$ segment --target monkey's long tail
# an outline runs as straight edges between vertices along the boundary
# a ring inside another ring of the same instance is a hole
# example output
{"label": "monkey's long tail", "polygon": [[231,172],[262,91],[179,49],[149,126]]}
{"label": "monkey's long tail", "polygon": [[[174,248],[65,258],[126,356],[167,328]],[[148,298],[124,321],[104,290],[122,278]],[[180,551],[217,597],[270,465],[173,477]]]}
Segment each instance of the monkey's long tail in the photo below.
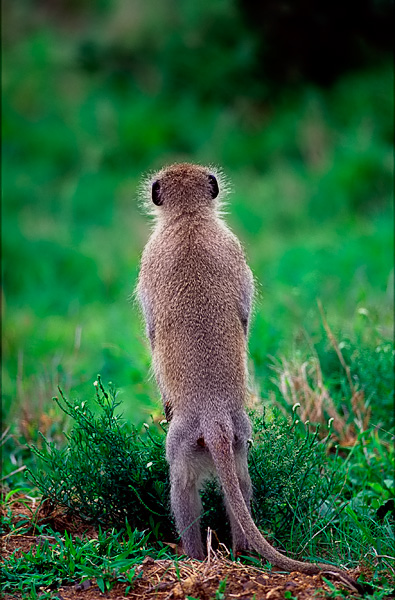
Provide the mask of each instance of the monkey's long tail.
{"label": "monkey's long tail", "polygon": [[205,431],[205,439],[217,470],[225,494],[234,516],[239,523],[252,547],[274,566],[289,571],[296,571],[312,575],[323,571],[339,575],[339,579],[345,581],[361,592],[361,585],[340,569],[328,564],[319,564],[307,563],[292,559],[278,552],[263,536],[253,521],[242,494],[238,480],[234,456],[230,437],[223,431]]}

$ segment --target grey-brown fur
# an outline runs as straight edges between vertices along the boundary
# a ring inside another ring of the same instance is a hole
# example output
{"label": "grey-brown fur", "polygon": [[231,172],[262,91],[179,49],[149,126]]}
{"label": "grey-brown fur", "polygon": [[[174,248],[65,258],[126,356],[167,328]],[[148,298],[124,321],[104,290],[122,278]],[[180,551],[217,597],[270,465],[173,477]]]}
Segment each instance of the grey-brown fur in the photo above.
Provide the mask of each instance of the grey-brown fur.
{"label": "grey-brown fur", "polygon": [[[247,391],[247,339],[253,292],[253,277],[246,263],[241,245],[219,216],[219,202],[210,177],[213,173],[223,188],[221,177],[208,168],[187,164],[175,164],[160,171],[151,178],[147,185],[158,206],[152,204],[156,217],[155,228],[143,252],[137,291],[143,310],[152,351],[153,366],[167,415],[171,417],[167,439],[167,457],[170,467],[172,509],[185,551],[189,556],[200,559],[204,557],[199,521],[201,506],[199,491],[203,481],[216,470],[223,487],[227,509],[231,524],[234,553],[251,546],[273,564],[286,570],[313,574],[321,571],[319,566],[290,559],[277,551],[265,540],[253,522],[249,512],[252,492],[247,463],[247,447],[252,429],[244,409]],[[328,565],[320,566],[333,571],[338,570]]]}

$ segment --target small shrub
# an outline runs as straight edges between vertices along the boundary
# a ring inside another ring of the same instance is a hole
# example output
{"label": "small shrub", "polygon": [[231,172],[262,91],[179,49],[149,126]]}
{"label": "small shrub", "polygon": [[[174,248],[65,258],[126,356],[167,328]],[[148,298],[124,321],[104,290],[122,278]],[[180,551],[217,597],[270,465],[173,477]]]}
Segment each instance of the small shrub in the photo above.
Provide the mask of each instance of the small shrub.
{"label": "small shrub", "polygon": [[307,427],[298,430],[299,421],[295,410],[293,421],[289,422],[277,411],[266,417],[255,417],[254,424],[255,440],[250,452],[250,471],[254,487],[254,517],[259,526],[285,547],[296,551],[301,539],[309,535],[316,522],[320,520],[320,512],[326,512],[325,504],[332,498],[342,478],[342,473],[337,470],[335,462],[328,462],[327,453],[331,442],[329,436],[321,440],[318,435],[319,427],[312,434]]}
{"label": "small shrub", "polygon": [[45,469],[29,470],[30,477],[46,498],[91,522],[104,525],[124,525],[125,519],[134,527],[143,530],[150,526],[154,531],[160,524],[165,526],[167,535],[171,526],[168,511],[169,488],[167,477],[167,466],[164,453],[164,437],[153,427],[142,436],[134,426],[130,428],[116,410],[120,403],[114,388],[110,387],[108,394],[98,377],[96,392],[97,415],[84,401],[79,404],[70,403],[61,392],[61,398],[54,399],[63,411],[73,418],[75,424],[68,438],[68,445],[60,450],[43,436],[43,449],[32,446],[33,453],[45,464]]}
{"label": "small shrub", "polygon": [[[96,388],[97,415],[86,403],[73,404],[62,395],[56,400],[60,407],[75,420],[65,448],[61,449],[43,439],[43,449],[33,448],[33,452],[43,463],[40,469],[30,472],[30,476],[46,498],[87,520],[107,526],[114,525],[122,527],[127,519],[131,526],[141,530],[149,528],[161,539],[174,536],[174,526],[170,512],[168,470],[165,458],[164,444],[165,438],[159,428],[146,426],[146,433],[142,436],[135,427],[131,429],[116,411],[119,404],[115,390],[111,387],[108,394],[99,378]],[[250,453],[250,467],[254,489],[254,517],[259,525],[272,533],[276,540],[286,541],[301,529],[306,532],[308,518],[321,507],[333,490],[338,479],[325,463],[326,443],[307,431],[296,431],[295,422],[290,423],[279,413],[272,419],[253,417],[256,442]],[[203,527],[211,527],[222,542],[229,543],[229,531],[219,483],[215,480],[208,482],[203,494]]]}

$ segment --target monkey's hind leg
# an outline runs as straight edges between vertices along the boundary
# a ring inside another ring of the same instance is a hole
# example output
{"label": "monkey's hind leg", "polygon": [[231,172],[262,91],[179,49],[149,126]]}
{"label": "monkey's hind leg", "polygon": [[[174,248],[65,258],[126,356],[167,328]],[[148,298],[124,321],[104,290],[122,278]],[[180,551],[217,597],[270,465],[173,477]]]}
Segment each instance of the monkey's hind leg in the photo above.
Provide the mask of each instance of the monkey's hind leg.
{"label": "monkey's hind leg", "polygon": [[200,516],[202,508],[199,492],[199,479],[185,460],[180,460],[170,465],[171,495],[171,507],[175,518],[177,530],[181,537],[184,551],[188,556],[202,560],[204,559],[204,553],[201,534],[200,523]]}
{"label": "monkey's hind leg", "polygon": [[[247,451],[244,449],[236,450],[234,455],[238,479],[241,491],[248,509],[250,511],[251,500],[252,496],[252,486],[250,476],[248,471],[247,456]],[[244,532],[240,526],[238,521],[234,515],[227,499],[225,497],[225,503],[231,527],[232,539],[232,547],[235,557],[239,552],[247,550],[250,548]]]}

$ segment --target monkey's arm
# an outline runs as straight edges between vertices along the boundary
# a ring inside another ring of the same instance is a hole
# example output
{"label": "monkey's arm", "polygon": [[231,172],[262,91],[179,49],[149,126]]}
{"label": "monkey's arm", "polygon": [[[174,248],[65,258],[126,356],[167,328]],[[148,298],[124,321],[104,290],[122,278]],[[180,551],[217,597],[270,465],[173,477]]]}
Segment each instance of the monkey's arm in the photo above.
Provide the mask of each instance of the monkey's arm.
{"label": "monkey's arm", "polygon": [[155,329],[154,312],[151,301],[148,296],[140,286],[138,290],[138,295],[143,312],[144,318],[146,325],[146,332],[150,342],[151,347],[152,351],[154,347],[155,333]]}
{"label": "monkey's arm", "polygon": [[254,292],[253,276],[248,266],[243,279],[239,309],[240,317],[244,332],[244,333],[247,338],[250,319],[250,315],[251,311]]}

